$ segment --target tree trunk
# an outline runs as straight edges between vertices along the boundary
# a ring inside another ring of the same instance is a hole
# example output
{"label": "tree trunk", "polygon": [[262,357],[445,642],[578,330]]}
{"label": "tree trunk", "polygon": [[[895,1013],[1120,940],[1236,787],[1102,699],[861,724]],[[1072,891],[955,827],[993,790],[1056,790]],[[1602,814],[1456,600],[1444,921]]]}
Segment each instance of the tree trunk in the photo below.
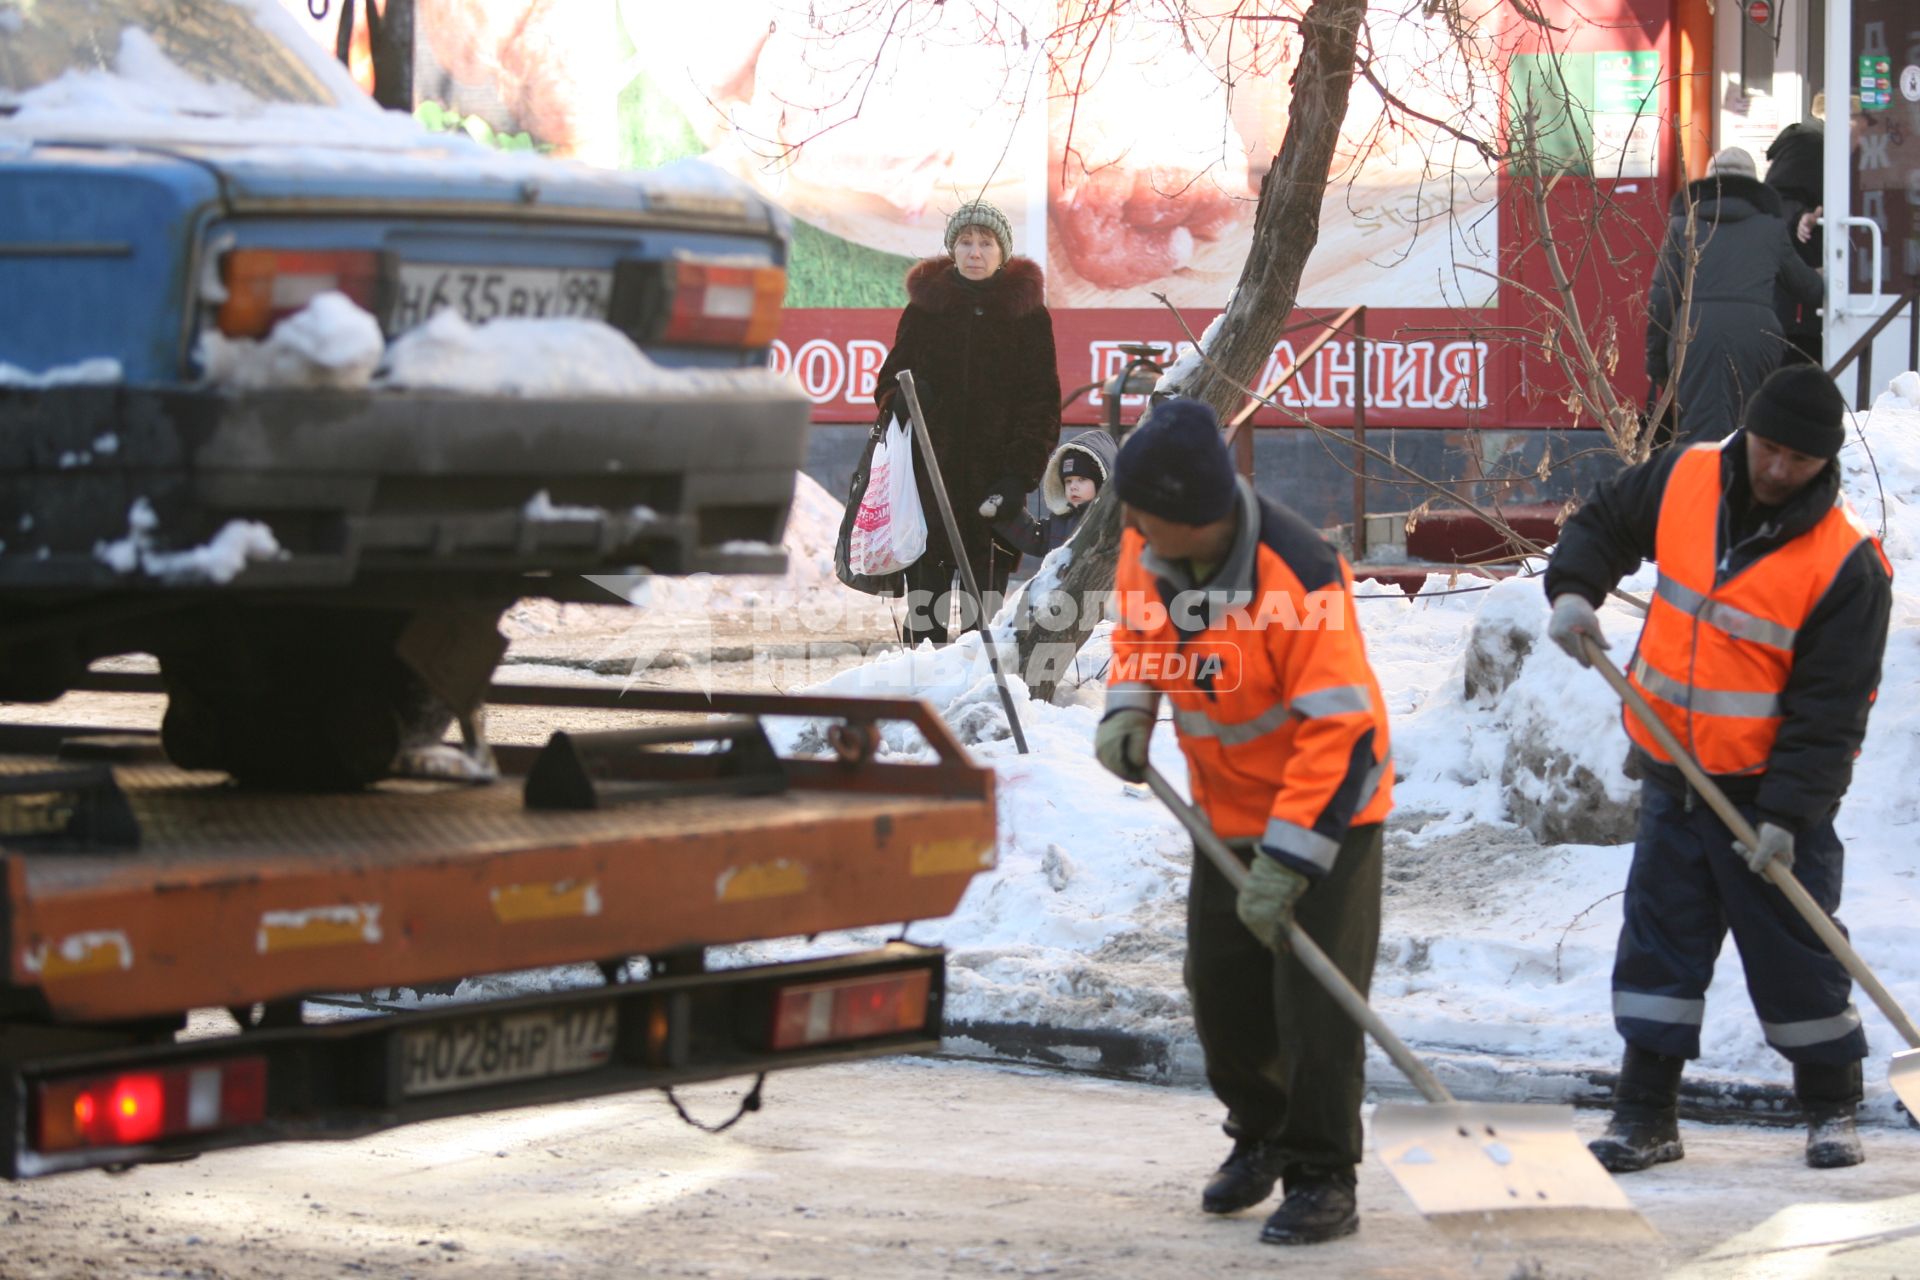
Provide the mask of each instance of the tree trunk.
{"label": "tree trunk", "polygon": [[[1204,364],[1176,391],[1208,402],[1224,419],[1239,408],[1243,394],[1234,383],[1254,384],[1293,311],[1303,270],[1317,241],[1319,218],[1354,75],[1357,37],[1367,9],[1367,0],[1314,0],[1301,20],[1302,50],[1294,71],[1287,132],[1262,184],[1256,211],[1253,244],[1231,304],[1207,353],[1221,368]],[[1119,502],[1107,485],[1069,544],[1073,558],[1049,599],[1021,600],[1018,624],[1019,669],[1036,700],[1050,701],[1072,660],[1104,612],[1103,605],[1113,586],[1121,526]]]}
{"label": "tree trunk", "polygon": [[1244,394],[1227,379],[1253,384],[1290,318],[1304,269],[1318,238],[1318,223],[1354,74],[1357,35],[1367,9],[1366,0],[1314,0],[1302,20],[1302,51],[1295,68],[1287,132],[1262,184],[1256,211],[1253,245],[1235,294],[1208,354],[1223,368],[1202,365],[1181,392],[1211,404],[1223,419],[1238,409]]}

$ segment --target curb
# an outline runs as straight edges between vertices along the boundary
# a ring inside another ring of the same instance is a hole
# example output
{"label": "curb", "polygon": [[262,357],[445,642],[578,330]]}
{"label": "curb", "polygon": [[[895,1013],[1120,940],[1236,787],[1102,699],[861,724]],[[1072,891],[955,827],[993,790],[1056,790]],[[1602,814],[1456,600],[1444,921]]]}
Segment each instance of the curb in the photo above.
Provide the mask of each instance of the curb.
{"label": "curb", "polygon": [[[947,1020],[939,1056],[996,1063],[1014,1063],[1074,1073],[1167,1086],[1205,1088],[1204,1065],[1196,1039],[1145,1035],[1107,1028],[1065,1028],[1018,1022]],[[1609,1108],[1618,1071],[1476,1051],[1458,1051],[1414,1044],[1413,1048],[1460,1101],[1558,1104],[1600,1111]],[[1788,1085],[1708,1078],[1682,1080],[1679,1112],[1683,1119],[1707,1123],[1796,1128],[1803,1122],[1798,1103]],[[1390,1066],[1381,1053],[1370,1046],[1366,1095],[1370,1101],[1412,1101],[1420,1097]],[[1859,1116],[1863,1126],[1898,1126],[1902,1111],[1892,1098],[1870,1098]],[[1909,1114],[1907,1125],[1920,1127]]]}

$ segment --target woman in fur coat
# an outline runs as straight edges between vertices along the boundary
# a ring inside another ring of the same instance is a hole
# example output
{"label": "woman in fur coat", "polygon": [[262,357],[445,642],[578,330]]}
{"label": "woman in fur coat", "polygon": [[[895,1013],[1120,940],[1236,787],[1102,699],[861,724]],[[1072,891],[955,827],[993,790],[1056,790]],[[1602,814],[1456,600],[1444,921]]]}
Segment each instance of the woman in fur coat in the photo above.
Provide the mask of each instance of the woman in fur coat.
{"label": "woman in fur coat", "polygon": [[[1060,393],[1050,315],[1044,305],[1044,274],[1034,261],[1012,255],[1010,225],[993,205],[979,200],[962,206],[949,221],[945,234],[946,254],[917,262],[907,275],[908,304],[900,317],[894,344],[878,374],[876,404],[906,416],[895,375],[911,369],[965,553],[990,610],[999,601],[1019,552],[998,539],[980,508],[995,495],[1005,510],[1021,505],[1039,480],[1058,435]],[[959,561],[943,526],[924,463],[915,470],[928,526],[927,551],[906,571],[907,643],[947,640],[947,601]],[[974,625],[970,603],[962,605],[964,625]]]}

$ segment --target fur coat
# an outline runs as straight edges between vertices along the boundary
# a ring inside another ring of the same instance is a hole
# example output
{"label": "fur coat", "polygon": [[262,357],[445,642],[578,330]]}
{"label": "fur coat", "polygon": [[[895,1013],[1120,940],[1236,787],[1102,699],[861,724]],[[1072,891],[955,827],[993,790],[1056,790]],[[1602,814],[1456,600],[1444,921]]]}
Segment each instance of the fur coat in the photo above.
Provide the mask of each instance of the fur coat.
{"label": "fur coat", "polygon": [[[895,407],[904,418],[905,405],[898,397],[897,372],[911,369],[965,549],[978,561],[984,556],[993,532],[977,509],[989,494],[1001,493],[1009,505],[1021,503],[1039,482],[1060,430],[1060,391],[1050,315],[1044,305],[1043,272],[1031,259],[1014,256],[989,280],[971,283],[959,274],[950,257],[942,256],[919,261],[907,274],[908,305],[901,314],[893,346],[879,372],[875,395],[880,408]],[[916,471],[929,528],[927,556],[954,563],[925,468]]]}

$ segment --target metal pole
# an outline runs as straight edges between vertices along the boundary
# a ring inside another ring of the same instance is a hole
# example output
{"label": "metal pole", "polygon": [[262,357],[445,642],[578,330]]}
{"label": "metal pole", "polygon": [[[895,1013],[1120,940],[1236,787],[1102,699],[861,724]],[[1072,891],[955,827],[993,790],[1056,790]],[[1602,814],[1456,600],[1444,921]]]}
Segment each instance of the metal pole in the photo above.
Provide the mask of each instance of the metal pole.
{"label": "metal pole", "polygon": [[1365,558],[1368,551],[1367,511],[1367,459],[1362,447],[1366,444],[1366,406],[1368,389],[1366,322],[1366,308],[1360,307],[1355,318],[1355,381],[1356,395],[1353,422],[1355,451],[1353,558],[1356,562]]}
{"label": "metal pole", "polygon": [[1001,667],[995,639],[985,613],[985,604],[960,537],[948,494],[921,408],[911,370],[901,370],[897,376],[919,447],[920,460],[927,470],[931,490],[935,498],[964,587],[975,606],[979,631],[1018,752],[1025,755],[1028,749],[1021,722]]}

